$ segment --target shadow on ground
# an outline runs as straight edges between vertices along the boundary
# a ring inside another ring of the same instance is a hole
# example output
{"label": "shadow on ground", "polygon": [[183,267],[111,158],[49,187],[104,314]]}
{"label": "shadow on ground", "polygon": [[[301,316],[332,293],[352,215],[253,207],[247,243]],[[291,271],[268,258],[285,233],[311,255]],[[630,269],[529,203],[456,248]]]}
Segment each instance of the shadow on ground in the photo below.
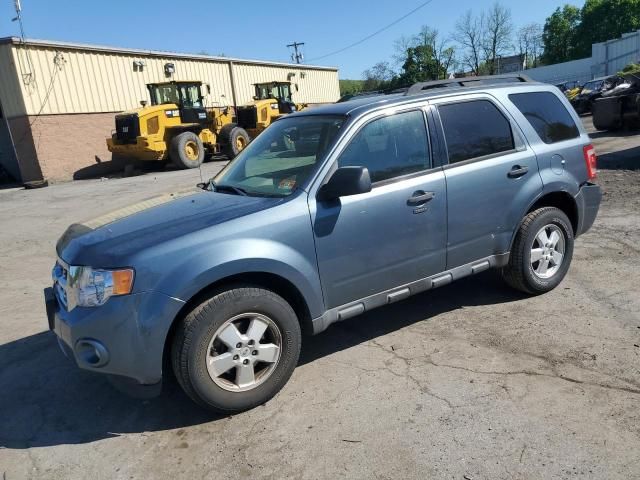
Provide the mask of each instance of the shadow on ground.
{"label": "shadow on ground", "polygon": [[640,135],[640,130],[624,129],[625,130],[607,131],[595,131],[588,134],[592,139],[607,138],[624,138],[636,136]]}
{"label": "shadow on ground", "polygon": [[[96,156],[96,163],[80,169],[73,173],[73,180],[83,180],[94,179],[103,177],[112,178],[128,177],[139,176],[151,173],[158,173],[168,171],[174,171],[180,169],[176,165],[168,161],[151,161],[133,160],[122,157],[114,156],[109,160],[103,160]],[[205,163],[216,161],[227,161],[226,157],[218,155],[205,158]]]}
{"label": "shadow on ground", "polygon": [[103,160],[97,156],[95,157],[96,163],[82,168],[73,173],[73,180],[84,180],[105,177],[109,177],[136,176],[151,172],[157,172],[164,171],[167,165],[166,162],[156,161],[135,161],[114,155],[110,160]]}
{"label": "shadow on ground", "polygon": [[[43,332],[0,346],[0,448],[21,449],[54,445],[87,443],[124,434],[167,430],[219,420],[223,418],[207,412],[193,404],[173,381],[167,382],[160,397],[144,401],[130,398],[113,389],[106,380],[100,376],[79,370],[60,353],[53,333]],[[495,272],[487,272],[476,277],[462,280],[451,286],[422,294],[400,303],[385,307],[333,326],[323,334],[305,339],[300,364],[307,364],[327,355],[343,350],[402,328],[428,319],[441,313],[467,306],[505,303],[520,300],[522,296],[506,287]]]}
{"label": "shadow on ground", "polygon": [[[608,153],[598,156],[597,163],[598,169],[607,170],[640,170],[640,146],[637,146],[624,150]],[[640,142],[640,134],[637,135]]]}

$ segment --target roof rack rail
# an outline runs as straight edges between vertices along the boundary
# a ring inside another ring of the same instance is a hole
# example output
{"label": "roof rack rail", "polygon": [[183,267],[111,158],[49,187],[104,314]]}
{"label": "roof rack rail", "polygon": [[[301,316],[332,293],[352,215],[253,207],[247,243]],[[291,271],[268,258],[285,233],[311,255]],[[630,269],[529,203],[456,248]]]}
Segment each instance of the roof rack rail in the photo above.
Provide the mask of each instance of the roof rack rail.
{"label": "roof rack rail", "polygon": [[501,75],[464,77],[444,80],[440,80],[416,83],[409,88],[405,95],[416,95],[428,90],[439,88],[449,88],[472,87],[480,85],[488,85],[502,83],[509,83],[532,82],[534,81],[527,76],[522,74],[503,74]]}

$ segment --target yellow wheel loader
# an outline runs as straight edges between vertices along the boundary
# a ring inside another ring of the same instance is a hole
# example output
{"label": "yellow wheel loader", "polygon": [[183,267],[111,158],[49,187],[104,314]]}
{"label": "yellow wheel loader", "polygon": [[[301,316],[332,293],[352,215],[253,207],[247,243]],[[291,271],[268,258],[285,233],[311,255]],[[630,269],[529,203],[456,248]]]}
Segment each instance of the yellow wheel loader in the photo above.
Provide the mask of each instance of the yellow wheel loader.
{"label": "yellow wheel loader", "polygon": [[289,82],[281,82],[275,81],[266,83],[254,84],[255,90],[254,102],[250,105],[242,106],[237,108],[237,115],[238,125],[248,132],[252,139],[254,138],[276,120],[284,115],[300,111],[306,108],[307,104],[295,104],[292,100],[292,84]]}
{"label": "yellow wheel loader", "polygon": [[151,106],[141,101],[142,107],[116,115],[115,120],[116,127],[111,137],[107,139],[107,146],[110,152],[137,160],[170,160],[181,168],[198,168],[203,162],[206,154],[215,154],[222,153],[232,159],[251,141],[248,133],[234,122],[233,110],[229,108],[208,108],[204,107],[203,83],[198,81],[171,81],[146,85],[151,99]]}

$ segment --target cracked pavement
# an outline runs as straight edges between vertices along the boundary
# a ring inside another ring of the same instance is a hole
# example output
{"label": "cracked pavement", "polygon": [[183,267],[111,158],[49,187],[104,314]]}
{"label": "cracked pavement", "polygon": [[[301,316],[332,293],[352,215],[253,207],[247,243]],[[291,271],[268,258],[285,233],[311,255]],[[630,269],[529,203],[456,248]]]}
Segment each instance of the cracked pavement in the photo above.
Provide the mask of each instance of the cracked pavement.
{"label": "cracked pavement", "polygon": [[[161,192],[199,182],[198,171],[152,172],[139,177],[58,185],[40,190],[0,190],[0,417],[0,473],[3,479],[77,479],[208,478],[297,479],[352,478],[374,479],[423,478],[522,479],[557,478],[619,479],[640,478],[640,248],[640,135],[595,133],[594,141],[599,154],[599,181],[606,194],[594,229],[578,239],[569,275],[555,291],[539,297],[527,297],[505,287],[496,272],[486,272],[335,325],[319,336],[305,339],[301,361],[287,387],[268,404],[241,415],[217,418],[193,405],[175,385],[169,384],[159,399],[135,400],[114,391],[103,378],[76,369],[62,355],[47,329],[41,290],[49,284],[55,241],[68,224]],[[222,166],[214,161],[203,168],[207,178]]]}

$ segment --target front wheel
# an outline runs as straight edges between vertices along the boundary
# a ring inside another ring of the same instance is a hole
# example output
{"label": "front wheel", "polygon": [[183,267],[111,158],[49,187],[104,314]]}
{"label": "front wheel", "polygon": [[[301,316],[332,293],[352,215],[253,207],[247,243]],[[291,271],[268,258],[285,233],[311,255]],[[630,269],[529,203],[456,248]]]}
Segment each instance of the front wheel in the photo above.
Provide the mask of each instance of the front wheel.
{"label": "front wheel", "polygon": [[172,364],[178,381],[187,394],[196,402],[211,409],[225,413],[233,413],[243,411],[267,402],[284,386],[295,369],[299,356],[301,344],[301,330],[296,314],[288,303],[275,293],[264,289],[246,286],[241,286],[220,293],[207,300],[189,313],[178,327],[172,342]]}
{"label": "front wheel", "polygon": [[184,132],[174,137],[171,141],[169,156],[173,163],[179,167],[184,169],[193,168],[197,168],[204,162],[205,150],[202,140],[193,132]]}
{"label": "front wheel", "polygon": [[243,150],[244,150],[251,140],[249,134],[242,128],[234,124],[227,124],[220,131],[220,137],[223,153],[230,159],[234,158]]}
{"label": "front wheel", "polygon": [[510,286],[529,294],[542,294],[554,289],[562,280],[568,271],[572,258],[574,243],[573,229],[567,216],[560,210],[554,207],[544,207],[529,213],[524,219],[517,233],[512,249],[508,265],[502,269],[502,276]]}

